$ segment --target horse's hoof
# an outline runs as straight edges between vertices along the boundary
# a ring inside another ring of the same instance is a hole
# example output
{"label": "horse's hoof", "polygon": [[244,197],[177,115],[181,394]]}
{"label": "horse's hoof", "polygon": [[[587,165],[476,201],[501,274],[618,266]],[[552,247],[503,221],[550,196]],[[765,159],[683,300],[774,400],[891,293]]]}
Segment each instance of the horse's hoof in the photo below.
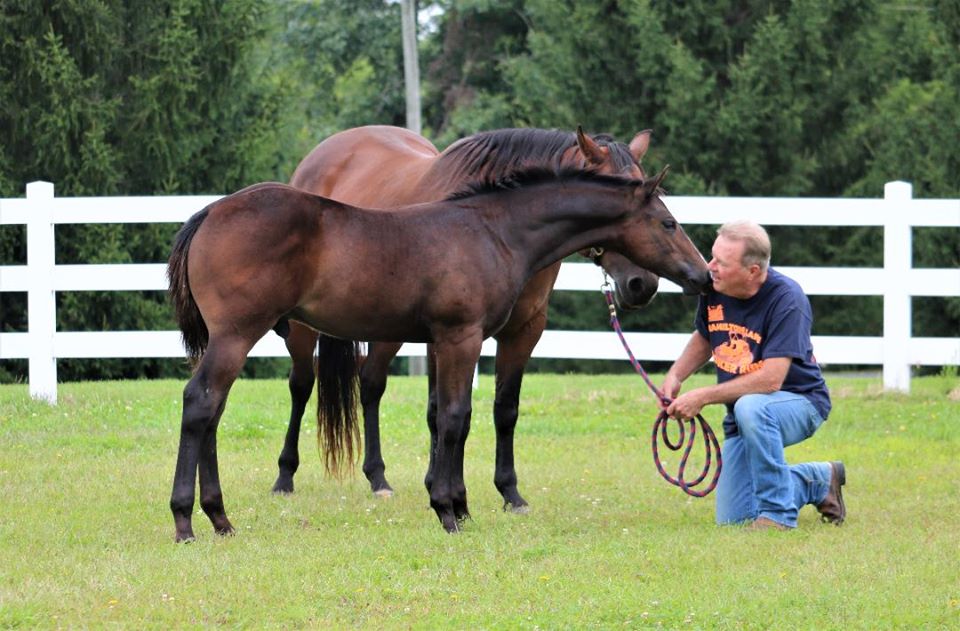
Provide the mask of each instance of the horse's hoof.
{"label": "horse's hoof", "polygon": [[294,493],[294,484],[292,479],[286,479],[278,478],[273,486],[272,491],[275,494],[281,494],[285,495]]}
{"label": "horse's hoof", "polygon": [[456,516],[451,513],[447,514],[439,515],[441,523],[445,531],[452,534],[458,533],[460,530],[460,520],[456,518]]}
{"label": "horse's hoof", "polygon": [[457,521],[461,524],[467,519],[472,518],[467,507],[466,502],[461,503],[455,503],[454,508],[454,514]]}
{"label": "horse's hoof", "polygon": [[177,533],[175,536],[175,543],[180,544],[187,544],[195,542],[196,538],[192,532],[190,533]]}
{"label": "horse's hoof", "polygon": [[443,523],[443,526],[445,531],[450,534],[459,534],[461,529],[459,521],[454,520],[452,524]]}
{"label": "horse's hoof", "polygon": [[504,504],[504,511],[509,512],[515,514],[523,515],[527,514],[531,512],[530,506],[526,504],[518,505],[508,502]]}
{"label": "horse's hoof", "polygon": [[380,476],[373,476],[369,479],[372,492],[376,497],[383,498],[389,498],[393,496],[394,492],[392,488],[383,476],[379,475]]}
{"label": "horse's hoof", "polygon": [[214,528],[216,534],[223,537],[227,537],[236,535],[236,530],[230,523],[226,523],[226,524],[218,526]]}
{"label": "horse's hoof", "polygon": [[528,504],[519,494],[515,489],[511,490],[507,489],[503,494],[504,501],[503,508],[504,512],[510,512],[516,514],[526,514],[530,512],[530,509]]}

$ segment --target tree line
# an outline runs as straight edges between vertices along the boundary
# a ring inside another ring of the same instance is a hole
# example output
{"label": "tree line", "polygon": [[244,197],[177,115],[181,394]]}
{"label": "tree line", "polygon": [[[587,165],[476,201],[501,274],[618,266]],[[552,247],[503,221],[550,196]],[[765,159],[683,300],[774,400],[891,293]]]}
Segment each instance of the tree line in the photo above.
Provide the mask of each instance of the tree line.
{"label": "tree line", "polygon": [[[420,45],[424,134],[440,148],[479,130],[527,126],[610,133],[626,142],[640,129],[654,129],[654,143],[644,162],[648,172],[670,163],[669,193],[680,195],[879,197],[887,180],[912,181],[916,197],[960,197],[960,2],[953,0],[903,3],[874,0],[734,0],[678,2],[667,0],[446,0],[420,4],[434,16],[421,26]],[[405,124],[399,4],[378,0],[151,0],[0,0],[0,197],[22,196],[26,181],[54,181],[58,195],[121,195],[228,193],[259,180],[287,180],[296,164],[318,141],[344,128],[372,124]],[[67,226],[57,228],[57,263],[157,262],[165,260],[175,226]],[[162,292],[74,292],[58,295],[58,330],[173,328]],[[882,236],[876,228],[773,228],[774,265],[882,265]],[[867,297],[813,297],[817,334],[881,334],[882,299]],[[62,360],[61,379],[183,375],[185,366],[161,360]],[[558,291],[551,302],[551,328],[602,329],[607,319],[599,297]],[[644,311],[623,316],[627,328],[689,331],[694,304],[678,296],[661,296]],[[960,230],[915,230],[915,265],[945,267],[960,266]],[[915,299],[914,334],[955,336],[960,329],[960,299]],[[25,263],[23,229],[9,225],[0,229],[0,264]],[[3,331],[25,330],[25,296],[4,293],[0,311]],[[252,361],[247,374],[278,375],[286,371],[285,360]],[[588,362],[541,361],[540,369],[610,370]],[[24,379],[24,362],[0,361],[0,380]],[[712,242],[712,227],[696,227],[691,236],[705,253]]]}

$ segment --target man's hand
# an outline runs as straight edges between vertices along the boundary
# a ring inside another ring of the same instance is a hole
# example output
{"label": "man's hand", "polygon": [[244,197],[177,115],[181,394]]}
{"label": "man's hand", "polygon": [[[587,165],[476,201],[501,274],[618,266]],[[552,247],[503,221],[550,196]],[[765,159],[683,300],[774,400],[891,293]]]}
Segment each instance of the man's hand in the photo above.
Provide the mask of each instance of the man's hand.
{"label": "man's hand", "polygon": [[788,357],[765,358],[760,369],[719,384],[697,388],[677,396],[680,389],[679,382],[676,378],[671,378],[671,373],[665,378],[663,389],[665,395],[675,397],[672,403],[667,406],[660,405],[661,410],[665,410],[669,416],[682,420],[696,417],[706,405],[718,403],[734,403],[745,394],[767,394],[778,391],[781,387],[792,360]]}
{"label": "man's hand", "polygon": [[[669,373],[665,378],[661,387],[661,391],[664,397],[672,400],[676,398],[680,391],[682,382],[674,376]],[[661,410],[667,409],[667,406],[662,401],[658,400],[658,405]]]}
{"label": "man's hand", "polygon": [[[661,388],[662,395],[671,400],[677,397],[680,392],[682,381],[706,363],[711,355],[711,348],[707,339],[697,331],[694,331],[680,356],[668,372]],[[657,403],[662,411],[668,408],[662,402]]]}
{"label": "man's hand", "polygon": [[698,415],[706,403],[702,396],[701,389],[694,389],[675,398],[670,405],[666,407],[666,411],[669,416],[680,420],[684,420],[694,418]]}

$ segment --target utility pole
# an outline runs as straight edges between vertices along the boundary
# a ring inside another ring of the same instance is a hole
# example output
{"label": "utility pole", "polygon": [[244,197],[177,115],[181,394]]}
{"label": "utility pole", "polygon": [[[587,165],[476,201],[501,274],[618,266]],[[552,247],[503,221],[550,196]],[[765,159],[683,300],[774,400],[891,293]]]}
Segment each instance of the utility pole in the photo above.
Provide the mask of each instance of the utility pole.
{"label": "utility pole", "polygon": [[[402,0],[401,8],[402,18],[402,35],[406,105],[406,124],[407,128],[417,134],[421,134],[421,119],[420,88],[417,42],[417,0]],[[423,375],[427,372],[426,357],[422,356],[409,356],[408,373],[412,375]]]}
{"label": "utility pole", "polygon": [[407,128],[416,133],[421,134],[421,120],[420,87],[417,44],[417,0],[402,0],[402,31],[406,104],[406,116]]}

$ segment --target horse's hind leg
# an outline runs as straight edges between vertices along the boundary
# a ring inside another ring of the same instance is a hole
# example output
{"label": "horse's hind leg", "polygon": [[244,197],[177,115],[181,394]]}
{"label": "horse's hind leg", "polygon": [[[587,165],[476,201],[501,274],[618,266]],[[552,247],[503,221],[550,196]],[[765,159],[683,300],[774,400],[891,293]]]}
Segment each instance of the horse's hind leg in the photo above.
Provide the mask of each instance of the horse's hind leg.
{"label": "horse's hind leg", "polygon": [[427,345],[428,400],[426,417],[430,440],[428,467],[424,480],[424,484],[429,494],[432,487],[434,475],[435,455],[437,444],[437,403],[436,380],[436,359],[432,349],[434,345]]}
{"label": "horse's hind leg", "polygon": [[393,490],[385,477],[385,464],[382,456],[379,426],[379,407],[385,390],[389,365],[403,344],[377,342],[369,345],[368,354],[360,370],[360,395],[364,421],[364,460],[362,469],[368,480],[375,495],[382,497],[393,496]]}
{"label": "horse's hind leg", "polygon": [[225,403],[225,398],[208,426],[203,439],[198,467],[199,475],[200,499],[200,506],[213,525],[216,533],[220,535],[234,534],[234,528],[226,516],[219,476],[217,450],[217,440],[216,433]]}
{"label": "horse's hind leg", "polygon": [[191,519],[195,496],[195,481],[199,468],[201,506],[213,523],[216,533],[227,534],[234,531],[225,513],[219,479],[216,452],[216,431],[230,387],[238,375],[252,344],[240,338],[222,339],[212,338],[195,374],[184,389],[181,434],[170,505],[174,517],[177,542],[194,540]]}
{"label": "horse's hind leg", "polygon": [[302,418],[313,387],[315,377],[314,364],[314,352],[318,335],[310,328],[295,322],[291,322],[289,333],[285,341],[292,363],[288,384],[291,397],[291,412],[283,447],[278,460],[278,476],[272,490],[276,493],[292,493],[294,489],[294,477],[299,465],[299,437]]}

